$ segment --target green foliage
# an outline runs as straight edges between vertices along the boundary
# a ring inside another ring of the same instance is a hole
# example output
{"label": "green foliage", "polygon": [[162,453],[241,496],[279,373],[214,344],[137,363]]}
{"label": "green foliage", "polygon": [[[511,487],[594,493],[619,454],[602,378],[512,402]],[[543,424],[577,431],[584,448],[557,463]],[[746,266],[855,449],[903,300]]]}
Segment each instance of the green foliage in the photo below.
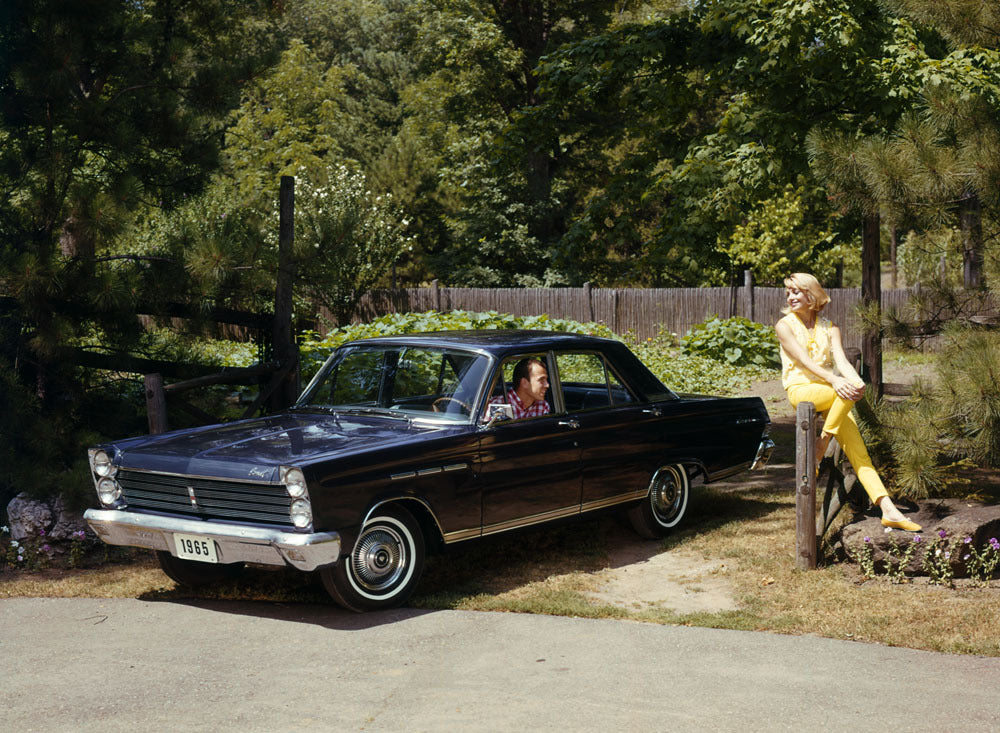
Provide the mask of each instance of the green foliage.
{"label": "green foliage", "polygon": [[1000,334],[951,326],[944,334],[945,344],[935,356],[936,379],[931,387],[917,381],[911,396],[902,403],[879,402],[871,413],[859,412],[875,452],[887,462],[893,484],[901,494],[910,498],[956,494],[967,486],[955,469],[977,466],[994,468],[1000,465]]}
{"label": "green foliage", "polygon": [[[779,286],[790,272],[811,272],[822,281],[831,281],[838,264],[844,263],[851,271],[860,271],[859,253],[856,248],[842,244],[833,245],[834,233],[829,229],[815,223],[816,190],[807,193],[804,187],[788,184],[780,195],[760,202],[748,213],[746,222],[736,225],[727,241],[719,241],[719,249],[728,255],[738,269],[752,268],[757,282]],[[825,195],[822,191],[822,204],[826,205]]]}
{"label": "green foliage", "polygon": [[761,367],[775,367],[780,363],[777,340],[773,328],[738,317],[721,320],[717,316],[705,322],[692,327],[681,340],[680,344],[682,353],[690,355],[698,355],[737,366],[754,365]]}
{"label": "green foliage", "polygon": [[338,324],[348,323],[362,296],[379,282],[402,252],[413,246],[413,237],[407,233],[409,221],[400,215],[389,194],[377,194],[370,189],[364,176],[343,165],[326,168],[318,178],[300,177],[296,187],[297,214],[295,218],[297,279],[313,303],[320,303],[329,308]]}

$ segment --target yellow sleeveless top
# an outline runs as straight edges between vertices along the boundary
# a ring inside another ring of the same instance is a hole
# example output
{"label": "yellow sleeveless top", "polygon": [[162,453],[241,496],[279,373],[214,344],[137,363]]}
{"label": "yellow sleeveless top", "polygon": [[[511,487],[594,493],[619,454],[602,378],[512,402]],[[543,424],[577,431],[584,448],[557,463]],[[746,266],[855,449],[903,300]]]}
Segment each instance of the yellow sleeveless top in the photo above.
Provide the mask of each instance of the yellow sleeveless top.
{"label": "yellow sleeveless top", "polygon": [[[815,362],[825,368],[832,369],[834,365],[833,361],[831,332],[833,325],[828,319],[817,316],[814,329],[807,329],[799,317],[794,313],[789,313],[780,320],[789,325],[795,338]],[[780,353],[782,368],[782,385],[786,390],[791,386],[819,382],[825,383],[792,359],[782,346]]]}

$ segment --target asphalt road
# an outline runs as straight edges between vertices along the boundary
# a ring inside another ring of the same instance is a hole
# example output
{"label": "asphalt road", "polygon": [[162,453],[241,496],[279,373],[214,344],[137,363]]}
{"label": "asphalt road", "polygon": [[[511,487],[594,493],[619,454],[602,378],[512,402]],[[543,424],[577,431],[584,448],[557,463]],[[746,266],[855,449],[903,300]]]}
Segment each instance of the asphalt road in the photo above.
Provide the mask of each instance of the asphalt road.
{"label": "asphalt road", "polygon": [[980,731],[1000,729],[1000,659],[956,656],[817,638],[527,615],[404,610],[358,616],[329,607],[238,602],[191,603],[90,599],[11,599],[0,601],[0,731],[270,731],[351,730],[382,731],[639,731],[874,730]]}

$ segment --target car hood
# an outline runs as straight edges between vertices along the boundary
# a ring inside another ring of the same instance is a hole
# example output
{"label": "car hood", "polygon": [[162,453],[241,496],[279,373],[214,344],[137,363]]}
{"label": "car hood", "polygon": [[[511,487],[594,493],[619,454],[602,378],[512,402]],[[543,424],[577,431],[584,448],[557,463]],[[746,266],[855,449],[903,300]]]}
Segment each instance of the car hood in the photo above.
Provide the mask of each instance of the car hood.
{"label": "car hood", "polygon": [[277,482],[279,465],[305,465],[321,457],[325,459],[386,447],[403,442],[411,443],[423,437],[470,428],[426,423],[411,423],[405,420],[381,417],[305,414],[287,414],[189,430],[177,431],[116,442],[109,446],[117,452],[119,465],[124,468],[202,476],[270,482]]}

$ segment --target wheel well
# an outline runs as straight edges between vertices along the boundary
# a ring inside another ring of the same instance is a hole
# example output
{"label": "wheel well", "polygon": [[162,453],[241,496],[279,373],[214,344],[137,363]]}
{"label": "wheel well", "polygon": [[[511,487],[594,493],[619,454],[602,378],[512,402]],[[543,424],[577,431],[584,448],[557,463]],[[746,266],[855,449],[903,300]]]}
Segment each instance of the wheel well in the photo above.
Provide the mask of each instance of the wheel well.
{"label": "wheel well", "polygon": [[378,508],[397,506],[404,508],[411,514],[418,523],[423,534],[426,549],[428,553],[438,553],[443,550],[444,542],[437,520],[427,505],[423,502],[413,498],[402,497],[390,500],[377,504]]}

